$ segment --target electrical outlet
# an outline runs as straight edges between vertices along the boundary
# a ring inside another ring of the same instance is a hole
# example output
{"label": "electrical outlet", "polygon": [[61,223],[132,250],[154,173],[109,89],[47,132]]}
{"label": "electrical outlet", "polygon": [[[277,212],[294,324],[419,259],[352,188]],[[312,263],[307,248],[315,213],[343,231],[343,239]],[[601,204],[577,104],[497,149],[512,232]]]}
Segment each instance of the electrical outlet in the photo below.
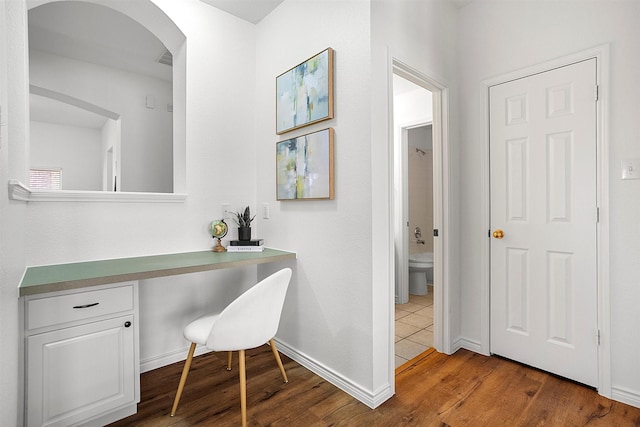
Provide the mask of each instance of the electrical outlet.
{"label": "electrical outlet", "polygon": [[270,211],[269,204],[267,203],[263,203],[262,208],[262,218],[265,219],[269,219],[270,217]]}

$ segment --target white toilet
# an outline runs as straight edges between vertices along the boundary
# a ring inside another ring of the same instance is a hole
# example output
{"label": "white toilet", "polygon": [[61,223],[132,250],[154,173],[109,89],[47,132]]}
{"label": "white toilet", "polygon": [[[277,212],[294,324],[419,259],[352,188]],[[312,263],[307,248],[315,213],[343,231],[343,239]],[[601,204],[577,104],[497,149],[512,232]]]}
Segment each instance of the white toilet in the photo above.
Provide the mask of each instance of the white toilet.
{"label": "white toilet", "polygon": [[424,252],[420,253],[410,254],[409,259],[409,293],[413,295],[425,295],[428,293],[427,282],[427,272],[432,271],[434,265],[432,252]]}

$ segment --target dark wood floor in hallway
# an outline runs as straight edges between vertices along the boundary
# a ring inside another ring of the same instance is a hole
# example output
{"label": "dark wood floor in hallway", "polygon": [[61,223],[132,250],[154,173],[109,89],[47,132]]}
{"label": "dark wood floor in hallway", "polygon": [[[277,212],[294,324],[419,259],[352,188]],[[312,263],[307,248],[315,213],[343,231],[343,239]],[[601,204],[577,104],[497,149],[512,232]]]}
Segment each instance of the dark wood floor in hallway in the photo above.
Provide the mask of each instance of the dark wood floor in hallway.
{"label": "dark wood floor in hallway", "polygon": [[[396,395],[374,410],[369,408],[285,356],[283,360],[290,382],[284,385],[268,345],[247,352],[247,382],[248,426],[255,426],[496,426],[640,426],[640,409],[600,397],[595,390],[500,358],[483,356],[464,350],[448,356],[429,350],[396,370]],[[115,423],[110,426],[240,426],[239,384],[237,374],[237,356],[234,354],[234,371],[226,371],[226,354],[211,353],[195,358],[176,416],[169,416],[183,364],[178,363],[143,374],[141,380],[142,401],[138,407],[138,414]]]}

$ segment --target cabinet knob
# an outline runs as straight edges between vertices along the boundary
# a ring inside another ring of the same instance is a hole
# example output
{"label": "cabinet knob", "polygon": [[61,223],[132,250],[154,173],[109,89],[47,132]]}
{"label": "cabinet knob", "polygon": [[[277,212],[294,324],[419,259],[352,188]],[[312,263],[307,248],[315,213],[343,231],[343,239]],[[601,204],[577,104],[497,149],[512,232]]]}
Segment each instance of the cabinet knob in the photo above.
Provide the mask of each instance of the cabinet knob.
{"label": "cabinet knob", "polygon": [[124,327],[129,328],[131,326],[131,322],[130,321],[127,321],[124,323]]}

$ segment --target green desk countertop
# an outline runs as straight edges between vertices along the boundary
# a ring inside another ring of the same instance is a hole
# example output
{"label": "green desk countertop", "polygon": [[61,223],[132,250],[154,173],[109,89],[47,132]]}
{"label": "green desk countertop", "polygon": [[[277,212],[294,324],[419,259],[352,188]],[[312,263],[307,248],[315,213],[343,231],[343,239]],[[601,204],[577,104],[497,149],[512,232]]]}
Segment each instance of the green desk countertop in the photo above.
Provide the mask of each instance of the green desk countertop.
{"label": "green desk countertop", "polygon": [[23,278],[19,286],[20,296],[24,296],[56,291],[128,281],[228,268],[282,261],[296,258],[296,253],[268,248],[261,252],[239,253],[203,251],[127,258],[40,266],[31,266],[26,268]]}

